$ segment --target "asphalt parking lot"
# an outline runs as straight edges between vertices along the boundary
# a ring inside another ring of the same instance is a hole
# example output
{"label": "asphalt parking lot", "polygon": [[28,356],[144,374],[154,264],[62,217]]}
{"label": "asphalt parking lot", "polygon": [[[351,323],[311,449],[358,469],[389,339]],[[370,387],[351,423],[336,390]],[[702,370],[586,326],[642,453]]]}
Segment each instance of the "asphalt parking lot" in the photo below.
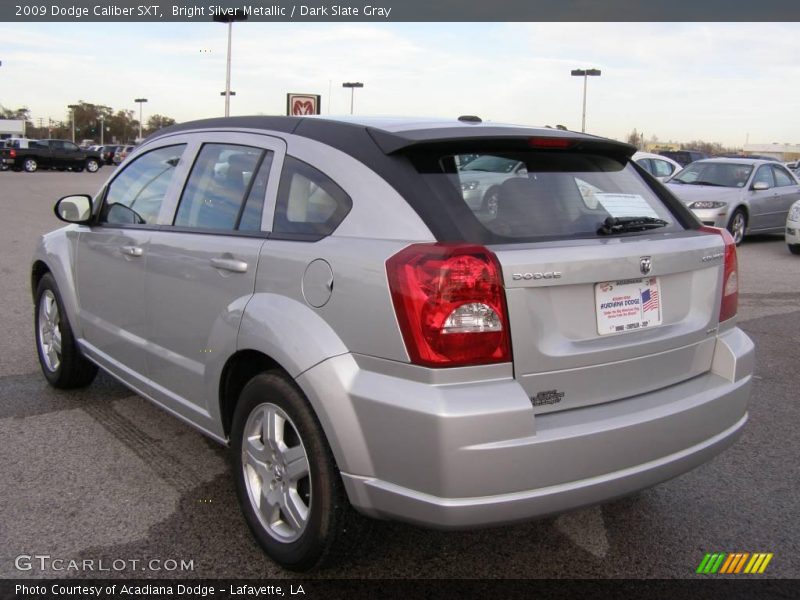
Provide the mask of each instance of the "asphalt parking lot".
{"label": "asphalt parking lot", "polygon": [[[94,193],[112,171],[107,166],[95,174],[47,172],[27,173],[0,172],[0,314],[3,320],[0,359],[0,577],[245,577],[276,578],[292,576],[269,561],[254,542],[237,506],[225,450],[102,374],[85,391],[63,392],[50,389],[39,371],[33,337],[29,261],[39,235],[61,225],[51,211],[56,198],[71,193]],[[321,577],[524,578],[675,578],[692,577],[705,552],[769,552],[775,555],[763,577],[800,578],[800,377],[797,357],[800,338],[800,258],[790,255],[781,236],[762,236],[748,240],[740,247],[740,325],[755,340],[757,349],[756,379],[751,400],[750,421],[742,437],[731,449],[694,471],[629,498],[524,525],[468,532],[441,533],[393,523],[376,523],[371,537],[338,567],[316,575]],[[46,555],[67,560],[129,561],[124,569],[100,574],[94,571],[19,570],[19,555]],[[192,561],[192,569],[173,570],[171,561]],[[159,559],[161,567],[141,571],[143,562]]]}

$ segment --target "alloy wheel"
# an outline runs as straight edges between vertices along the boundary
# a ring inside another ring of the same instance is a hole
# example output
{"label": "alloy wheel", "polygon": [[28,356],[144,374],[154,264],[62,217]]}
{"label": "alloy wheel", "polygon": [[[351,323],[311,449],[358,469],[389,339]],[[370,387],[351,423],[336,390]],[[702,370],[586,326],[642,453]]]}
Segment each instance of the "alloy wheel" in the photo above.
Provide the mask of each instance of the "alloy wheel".
{"label": "alloy wheel", "polygon": [[57,371],[61,365],[62,341],[60,318],[58,307],[54,294],[51,290],[45,290],[42,294],[39,305],[38,336],[38,341],[43,359],[46,367],[53,372]]}
{"label": "alloy wheel", "polygon": [[266,403],[257,406],[250,414],[244,427],[242,449],[242,464],[249,500],[262,526],[275,539],[284,543],[296,541],[302,534],[308,522],[311,506],[311,483],[308,456],[297,429],[287,413],[274,404]]}
{"label": "alloy wheel", "polygon": [[730,225],[730,232],[736,245],[740,244],[744,237],[746,225],[746,219],[744,215],[741,211],[737,211],[732,218]]}

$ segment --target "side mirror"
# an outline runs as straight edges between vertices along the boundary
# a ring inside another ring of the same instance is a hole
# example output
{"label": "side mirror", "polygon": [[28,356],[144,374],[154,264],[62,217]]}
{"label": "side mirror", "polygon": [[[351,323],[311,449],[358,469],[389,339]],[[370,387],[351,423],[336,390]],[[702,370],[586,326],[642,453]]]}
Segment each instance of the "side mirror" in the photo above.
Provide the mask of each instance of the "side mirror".
{"label": "side mirror", "polygon": [[70,223],[85,223],[89,221],[91,217],[92,205],[92,198],[88,195],[83,194],[81,195],[74,195],[63,197],[56,202],[54,209],[55,215],[61,220]]}
{"label": "side mirror", "polygon": [[752,189],[755,191],[762,191],[770,189],[770,185],[766,182],[760,181],[753,184]]}

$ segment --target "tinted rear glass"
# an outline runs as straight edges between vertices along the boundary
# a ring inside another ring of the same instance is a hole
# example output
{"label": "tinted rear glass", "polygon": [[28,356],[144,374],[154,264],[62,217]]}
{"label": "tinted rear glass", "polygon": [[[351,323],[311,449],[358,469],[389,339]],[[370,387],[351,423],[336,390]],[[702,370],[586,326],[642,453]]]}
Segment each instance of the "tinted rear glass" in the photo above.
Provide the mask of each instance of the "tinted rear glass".
{"label": "tinted rear glass", "polygon": [[487,235],[478,235],[475,241],[512,242],[538,241],[551,238],[596,237],[598,230],[609,217],[624,219],[630,217],[665,220],[666,225],[654,231],[660,233],[683,230],[683,226],[627,160],[596,154],[572,152],[503,152],[469,153],[467,160],[463,154],[444,154],[420,169],[430,185],[442,190],[446,188],[467,211],[460,211],[458,218],[475,220]]}

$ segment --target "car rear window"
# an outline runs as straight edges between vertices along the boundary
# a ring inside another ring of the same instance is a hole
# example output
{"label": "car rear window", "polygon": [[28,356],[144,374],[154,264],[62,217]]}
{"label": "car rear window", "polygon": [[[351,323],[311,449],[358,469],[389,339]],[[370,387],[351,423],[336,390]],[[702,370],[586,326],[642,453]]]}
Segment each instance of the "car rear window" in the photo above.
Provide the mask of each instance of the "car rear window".
{"label": "car rear window", "polygon": [[423,177],[440,190],[445,186],[469,211],[456,211],[457,218],[476,221],[487,235],[478,235],[474,241],[489,242],[511,242],[536,241],[551,238],[594,237],[609,217],[621,219],[634,218],[659,219],[667,224],[658,228],[657,232],[680,231],[684,227],[662,200],[626,159],[582,152],[479,152],[443,154],[423,168]]}

